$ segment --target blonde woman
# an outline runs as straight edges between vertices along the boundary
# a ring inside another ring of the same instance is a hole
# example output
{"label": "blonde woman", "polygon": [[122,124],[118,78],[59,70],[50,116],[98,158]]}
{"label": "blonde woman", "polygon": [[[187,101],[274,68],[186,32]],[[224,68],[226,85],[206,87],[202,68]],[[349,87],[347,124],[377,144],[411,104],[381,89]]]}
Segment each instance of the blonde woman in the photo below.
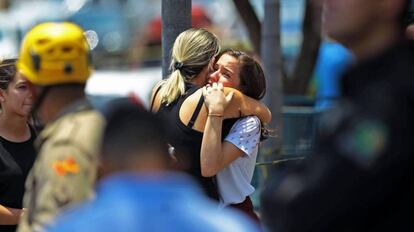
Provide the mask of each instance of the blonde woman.
{"label": "blonde woman", "polygon": [[245,96],[237,90],[225,88],[225,92],[233,92],[233,98],[224,115],[217,115],[209,114],[204,104],[204,100],[201,87],[207,84],[209,75],[212,70],[214,59],[219,51],[218,37],[204,29],[190,29],[181,33],[177,38],[172,49],[172,59],[170,67],[172,72],[169,78],[159,83],[154,89],[151,104],[151,110],[164,116],[168,124],[169,128],[167,137],[168,141],[174,150],[174,155],[177,161],[177,167],[193,175],[199,181],[209,197],[218,200],[218,194],[214,176],[210,177],[203,177],[201,173],[200,160],[200,151],[204,128],[207,118],[221,116],[225,118],[238,118],[244,115],[256,115],[265,123],[270,122],[270,110],[259,102],[251,98]]}

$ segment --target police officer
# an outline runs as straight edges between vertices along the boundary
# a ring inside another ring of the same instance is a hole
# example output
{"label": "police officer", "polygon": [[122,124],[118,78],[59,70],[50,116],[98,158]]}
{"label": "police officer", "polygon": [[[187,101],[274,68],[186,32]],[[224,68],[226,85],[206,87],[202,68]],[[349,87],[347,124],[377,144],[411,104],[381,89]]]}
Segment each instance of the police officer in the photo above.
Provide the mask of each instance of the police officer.
{"label": "police officer", "polygon": [[27,210],[19,224],[18,231],[41,231],[63,209],[83,201],[93,195],[93,186],[95,181],[98,161],[97,151],[103,126],[103,117],[94,110],[85,99],[84,88],[85,83],[91,73],[92,67],[90,61],[89,46],[81,28],[71,23],[43,23],[36,26],[27,33],[22,44],[17,65],[19,74],[33,84],[37,97],[34,111],[39,118],[46,126],[39,136],[37,143],[38,156],[26,182],[26,190],[24,198],[24,206]]}
{"label": "police officer", "polygon": [[412,20],[411,0],[323,0],[323,30],[328,36],[342,44],[352,51],[356,59],[356,64],[348,70],[343,77],[341,85],[343,96],[338,107],[334,109],[322,118],[318,149],[301,164],[290,169],[277,171],[272,177],[262,195],[262,214],[267,227],[273,231],[414,231],[411,213],[414,205],[414,45],[404,38],[404,29]]}

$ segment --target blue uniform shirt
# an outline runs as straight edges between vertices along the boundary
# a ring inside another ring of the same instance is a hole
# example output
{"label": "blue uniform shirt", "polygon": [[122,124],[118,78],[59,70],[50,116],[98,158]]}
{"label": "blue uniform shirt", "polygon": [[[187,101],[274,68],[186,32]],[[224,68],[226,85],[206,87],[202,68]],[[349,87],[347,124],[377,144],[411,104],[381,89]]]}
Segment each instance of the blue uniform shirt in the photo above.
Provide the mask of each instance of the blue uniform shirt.
{"label": "blue uniform shirt", "polygon": [[170,173],[164,173],[152,176],[129,173],[120,173],[102,180],[98,188],[97,195],[95,199],[65,213],[59,217],[51,226],[48,231],[70,232],[75,231],[98,231],[102,232],[109,231],[178,231],[182,232],[191,231],[258,231],[257,226],[244,216],[232,210],[224,209],[219,211],[217,204],[206,198],[201,191],[190,178],[182,174]]}

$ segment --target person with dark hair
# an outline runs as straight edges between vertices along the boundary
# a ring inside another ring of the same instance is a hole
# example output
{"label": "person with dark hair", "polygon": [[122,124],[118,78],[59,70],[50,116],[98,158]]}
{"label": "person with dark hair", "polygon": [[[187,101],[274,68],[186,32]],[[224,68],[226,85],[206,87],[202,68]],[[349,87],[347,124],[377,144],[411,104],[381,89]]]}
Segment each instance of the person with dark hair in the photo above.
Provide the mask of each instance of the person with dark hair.
{"label": "person with dark hair", "polygon": [[257,227],[245,217],[237,212],[230,210],[219,212],[215,204],[205,196],[191,177],[183,173],[171,170],[167,150],[166,127],[160,117],[127,101],[115,101],[107,106],[111,109],[106,113],[107,125],[104,131],[103,140],[101,148],[103,176],[99,183],[96,198],[89,202],[63,213],[48,230],[49,232],[116,231],[122,232],[139,231],[150,231],[154,232],[173,231],[187,232],[198,231],[257,231]]}
{"label": "person with dark hair", "polygon": [[[211,198],[218,200],[217,187],[216,188],[214,177],[203,177],[201,172],[200,163],[200,151],[204,127],[207,117],[213,117],[214,115],[207,115],[207,109],[204,105],[204,99],[202,95],[202,87],[206,85],[216,56],[219,52],[219,48],[218,41],[215,35],[204,29],[195,29],[191,28],[179,34],[172,49],[172,60],[170,65],[172,72],[168,79],[161,81],[154,89],[152,97],[150,109],[165,116],[169,126],[167,131],[169,144],[173,147],[178,167],[196,177]],[[265,123],[270,122],[271,114],[267,107],[258,101],[250,97],[244,95],[239,91],[234,89],[226,88],[223,90],[227,92],[231,91],[234,92],[231,105],[227,108],[224,118],[237,118],[244,115],[256,115]]]}
{"label": "person with dark hair", "polygon": [[34,101],[34,95],[33,90],[28,82],[16,74],[16,59],[5,59],[0,62],[0,159],[0,232],[15,231],[21,216],[25,211],[23,208],[24,183],[29,172],[33,165],[36,155],[33,144],[36,137],[36,132],[29,122],[30,114]]}
{"label": "person with dark hair", "polygon": [[17,63],[18,77],[27,81],[36,92],[33,112],[46,127],[40,134],[36,143],[38,154],[33,167],[27,179],[23,205],[27,210],[19,224],[18,231],[42,231],[62,209],[75,205],[93,196],[99,160],[97,148],[98,149],[104,123],[102,115],[94,109],[86,99],[84,91],[85,84],[92,72],[90,48],[83,31],[78,25],[67,22],[54,23],[50,22],[44,22],[33,27],[24,37]]}
{"label": "person with dark hair", "polygon": [[355,64],[343,75],[341,83],[342,96],[338,105],[324,115],[320,123],[318,142],[315,153],[306,158],[299,166],[284,171],[279,169],[270,177],[262,196],[262,210],[263,220],[271,231],[354,231],[414,231],[411,212],[414,205],[414,167],[414,147],[412,143],[414,139],[414,43],[405,37],[405,27],[414,20],[412,0],[323,0],[322,27],[325,34],[348,48],[355,56]]}
{"label": "person with dark hair", "polygon": [[[259,119],[255,116],[249,116],[237,119],[230,129],[223,126],[223,116],[227,106],[230,104],[232,95],[227,95],[227,102],[224,96],[223,87],[231,87],[254,99],[259,100],[264,97],[266,90],[266,82],[263,70],[258,62],[244,52],[232,50],[225,50],[217,57],[217,61],[214,65],[214,71],[210,76],[210,80],[213,84],[204,88],[203,96],[210,115],[216,115],[213,117],[208,117],[206,122],[201,149],[201,171],[203,176],[216,176],[219,193],[221,207],[230,206],[239,209],[244,212],[257,222],[259,223],[259,219],[254,210],[253,205],[249,196],[254,192],[254,188],[251,184],[255,166],[261,135],[267,130],[261,130],[262,125]],[[228,135],[223,137],[222,130],[229,131]]]}

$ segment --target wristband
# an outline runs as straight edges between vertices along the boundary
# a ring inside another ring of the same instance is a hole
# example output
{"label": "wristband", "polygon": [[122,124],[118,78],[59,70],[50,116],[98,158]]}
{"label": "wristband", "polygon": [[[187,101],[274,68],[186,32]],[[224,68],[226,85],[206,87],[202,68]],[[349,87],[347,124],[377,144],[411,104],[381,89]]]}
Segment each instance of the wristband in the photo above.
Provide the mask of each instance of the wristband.
{"label": "wristband", "polygon": [[217,117],[223,117],[223,115],[222,114],[214,113],[209,113],[208,116]]}

